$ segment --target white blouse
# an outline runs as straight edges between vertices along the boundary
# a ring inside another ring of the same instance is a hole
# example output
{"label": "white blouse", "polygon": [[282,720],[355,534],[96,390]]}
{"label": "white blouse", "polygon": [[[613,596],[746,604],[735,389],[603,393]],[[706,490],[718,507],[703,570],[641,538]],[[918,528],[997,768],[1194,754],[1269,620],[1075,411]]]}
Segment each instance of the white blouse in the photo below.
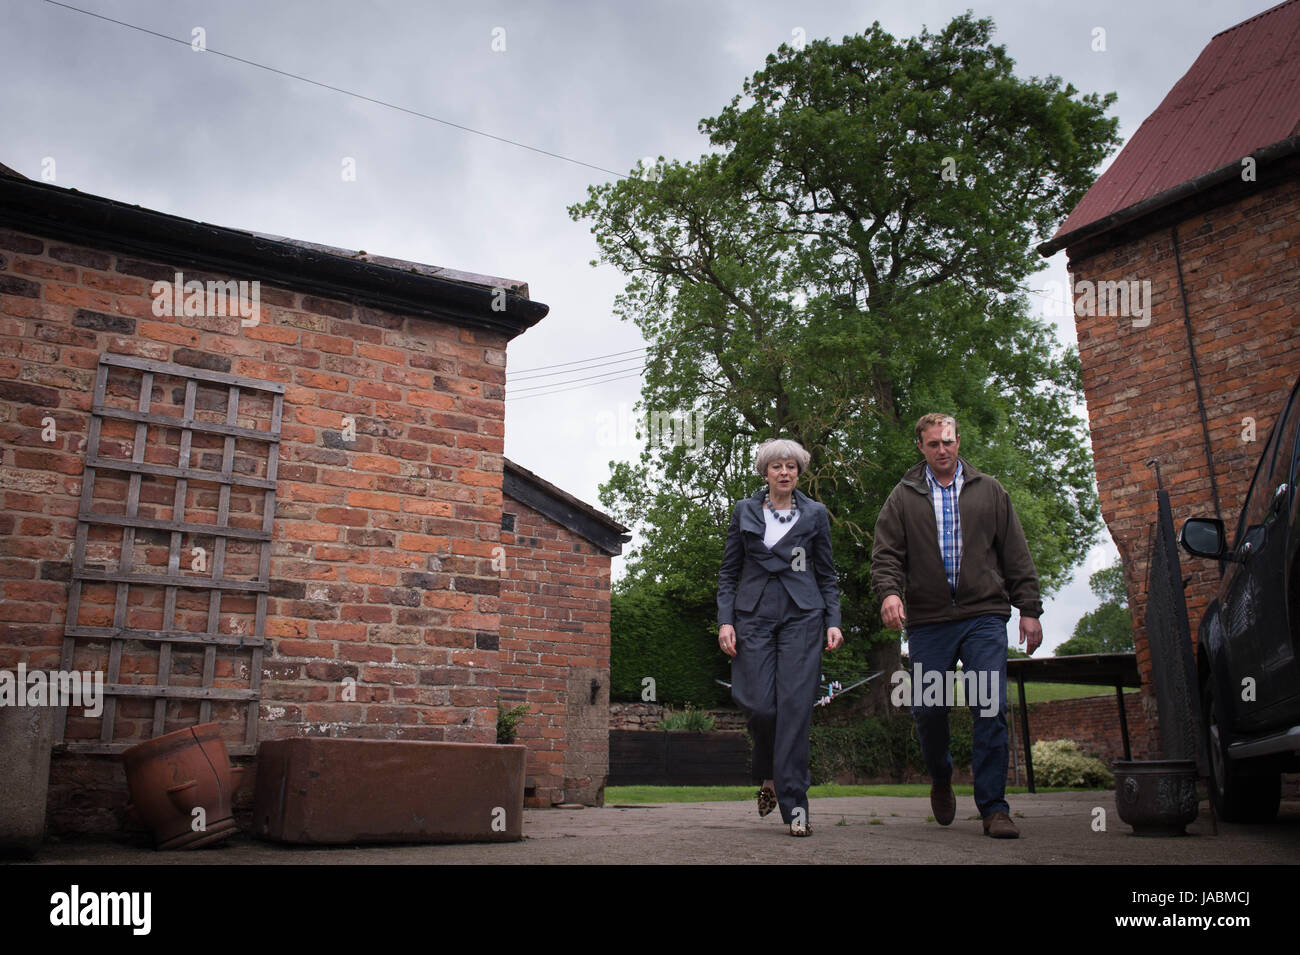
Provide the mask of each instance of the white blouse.
{"label": "white blouse", "polygon": [[[766,523],[764,538],[765,545],[770,549],[797,523],[799,516],[796,511],[795,519],[783,522],[778,520],[772,509],[764,507],[763,511]],[[788,517],[791,509],[786,509],[775,512]]]}

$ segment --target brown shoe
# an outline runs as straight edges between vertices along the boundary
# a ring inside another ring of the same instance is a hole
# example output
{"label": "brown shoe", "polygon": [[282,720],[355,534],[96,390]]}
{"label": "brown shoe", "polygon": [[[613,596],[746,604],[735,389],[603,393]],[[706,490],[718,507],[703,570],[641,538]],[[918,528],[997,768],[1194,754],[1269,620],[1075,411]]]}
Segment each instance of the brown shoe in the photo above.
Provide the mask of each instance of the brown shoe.
{"label": "brown shoe", "polygon": [[930,800],[933,814],[936,821],[943,826],[951,824],[955,817],[956,807],[955,794],[949,782],[942,785],[932,784],[930,792]]}
{"label": "brown shoe", "polygon": [[1001,811],[997,811],[983,818],[983,826],[985,835],[995,838],[1012,839],[1019,837],[1019,832],[1008,813]]}

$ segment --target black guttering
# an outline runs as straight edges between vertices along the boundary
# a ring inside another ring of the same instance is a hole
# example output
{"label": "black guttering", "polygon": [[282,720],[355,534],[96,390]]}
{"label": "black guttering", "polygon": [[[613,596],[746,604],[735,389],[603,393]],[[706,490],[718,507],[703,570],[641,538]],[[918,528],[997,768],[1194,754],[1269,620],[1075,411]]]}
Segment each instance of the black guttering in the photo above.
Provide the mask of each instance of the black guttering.
{"label": "black guttering", "polygon": [[229,274],[326,297],[346,300],[396,313],[433,318],[463,326],[488,329],[513,338],[541,320],[549,310],[547,305],[507,292],[502,310],[500,294],[493,290],[313,250],[234,229],[206,224],[36,181],[0,176],[0,225],[39,236],[129,254],[164,263]]}
{"label": "black guttering", "polygon": [[[1239,159],[1071,231],[1041,243],[1036,249],[1042,257],[1049,257],[1061,249],[1069,247],[1147,216],[1220,185],[1238,184],[1242,192],[1259,187],[1256,182],[1245,182],[1241,179],[1244,156]],[[1261,168],[1300,152],[1300,136],[1293,136],[1247,154],[1255,160],[1257,177]]]}
{"label": "black guttering", "polygon": [[534,509],[562,526],[584,538],[611,556],[621,554],[622,546],[631,536],[627,528],[584,502],[542,479],[534,473],[506,459],[503,471],[503,494]]}

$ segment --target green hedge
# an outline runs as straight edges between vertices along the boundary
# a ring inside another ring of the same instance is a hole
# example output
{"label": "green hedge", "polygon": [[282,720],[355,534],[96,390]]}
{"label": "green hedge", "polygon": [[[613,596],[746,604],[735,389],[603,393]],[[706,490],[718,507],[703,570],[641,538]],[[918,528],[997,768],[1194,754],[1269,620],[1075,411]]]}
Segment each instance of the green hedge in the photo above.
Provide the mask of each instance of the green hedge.
{"label": "green hedge", "polygon": [[729,664],[717,645],[716,605],[686,604],[668,595],[639,592],[611,594],[611,700],[628,702],[643,702],[644,678],[654,679],[654,702],[683,706],[689,703],[704,708],[731,705],[729,690],[714,681],[720,679],[730,682]]}
{"label": "green hedge", "polygon": [[[811,736],[811,772],[813,785],[832,782],[839,773],[850,773],[861,779],[885,777],[901,782],[909,772],[925,772],[913,721],[910,714],[884,717],[866,717],[847,727],[813,726]],[[950,716],[951,735],[950,750],[956,768],[969,767],[972,751],[972,717],[969,709],[962,707],[952,709]]]}

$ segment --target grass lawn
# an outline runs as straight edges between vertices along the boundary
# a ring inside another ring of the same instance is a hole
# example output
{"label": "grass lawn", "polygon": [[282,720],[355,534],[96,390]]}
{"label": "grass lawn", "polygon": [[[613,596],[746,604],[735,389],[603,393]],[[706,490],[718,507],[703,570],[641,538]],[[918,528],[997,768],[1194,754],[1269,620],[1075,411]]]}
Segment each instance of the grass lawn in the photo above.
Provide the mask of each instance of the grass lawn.
{"label": "grass lawn", "polygon": [[[1114,688],[1096,685],[1025,682],[1026,703],[1033,703],[1059,699],[1099,696],[1104,696],[1114,699]],[[1013,680],[1008,680],[1007,699],[1013,706],[1018,704],[1019,699],[1017,683]],[[1126,693],[1139,693],[1138,688],[1125,688]]]}
{"label": "grass lawn", "polygon": [[[695,787],[641,786],[627,786],[607,787],[605,791],[605,805],[723,801],[753,801],[757,788],[752,786],[699,786]],[[929,783],[911,784],[855,785],[826,784],[811,787],[808,794],[812,798],[860,796],[884,796],[929,797]],[[973,787],[969,784],[954,784],[953,789],[959,795],[973,796]],[[1028,788],[1021,786],[1007,786],[1006,793],[1025,793]],[[1039,792],[1076,791],[1067,789],[1038,787]]]}
{"label": "grass lawn", "polygon": [[[1114,687],[1090,684],[1076,684],[1037,682],[1025,682],[1026,702],[1030,704],[1054,700],[1103,696],[1114,700]],[[1018,685],[1014,679],[1008,678],[1006,689],[1007,700],[1013,707],[1019,703]],[[965,685],[959,677],[954,683],[955,700],[958,706],[964,705],[964,691]],[[1125,688],[1125,693],[1139,693],[1138,688]]]}

